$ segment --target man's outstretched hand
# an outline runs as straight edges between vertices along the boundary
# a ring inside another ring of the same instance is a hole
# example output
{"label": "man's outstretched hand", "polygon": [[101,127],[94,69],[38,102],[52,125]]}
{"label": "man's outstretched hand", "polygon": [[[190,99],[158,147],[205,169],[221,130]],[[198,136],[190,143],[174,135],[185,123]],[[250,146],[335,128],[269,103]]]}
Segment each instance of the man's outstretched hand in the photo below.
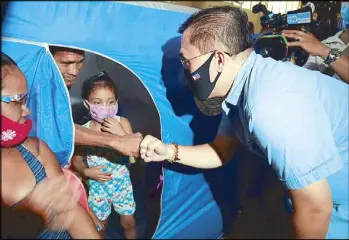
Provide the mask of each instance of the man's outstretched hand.
{"label": "man's outstretched hand", "polygon": [[128,156],[139,157],[139,155],[140,145],[143,139],[142,135],[139,133],[133,133],[135,134],[130,134],[122,136],[117,136],[114,140],[109,143],[110,147],[114,149],[124,155]]}

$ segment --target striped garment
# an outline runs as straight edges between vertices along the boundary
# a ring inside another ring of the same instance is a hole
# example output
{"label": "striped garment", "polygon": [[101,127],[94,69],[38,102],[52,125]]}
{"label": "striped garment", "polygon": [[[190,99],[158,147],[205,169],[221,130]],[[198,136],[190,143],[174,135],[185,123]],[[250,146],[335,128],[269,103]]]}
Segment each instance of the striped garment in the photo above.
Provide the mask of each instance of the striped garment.
{"label": "striped garment", "polygon": [[[20,153],[25,161],[28,165],[34,175],[36,180],[36,184],[37,184],[41,181],[46,178],[46,173],[44,168],[40,161],[27,149],[22,145],[20,145],[16,147]],[[38,237],[38,239],[71,239],[69,233],[65,230],[58,231],[54,231],[44,230]]]}

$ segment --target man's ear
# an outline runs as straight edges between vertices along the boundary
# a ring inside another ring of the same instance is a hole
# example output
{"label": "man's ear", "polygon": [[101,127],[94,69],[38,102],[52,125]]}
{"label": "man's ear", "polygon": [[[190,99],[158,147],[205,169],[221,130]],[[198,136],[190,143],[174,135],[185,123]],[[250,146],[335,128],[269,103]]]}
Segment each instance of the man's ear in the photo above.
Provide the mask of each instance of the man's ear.
{"label": "man's ear", "polygon": [[217,62],[216,60],[218,72],[222,72],[224,64],[224,53],[220,51],[216,51],[215,56],[217,60]]}

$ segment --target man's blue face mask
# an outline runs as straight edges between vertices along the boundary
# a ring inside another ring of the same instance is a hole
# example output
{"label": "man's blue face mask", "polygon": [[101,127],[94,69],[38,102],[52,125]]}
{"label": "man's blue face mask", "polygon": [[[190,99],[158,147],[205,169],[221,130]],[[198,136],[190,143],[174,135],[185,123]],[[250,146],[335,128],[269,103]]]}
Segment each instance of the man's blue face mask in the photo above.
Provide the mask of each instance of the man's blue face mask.
{"label": "man's blue face mask", "polygon": [[349,27],[349,2],[342,2],[341,7],[341,11],[342,25],[342,29],[345,29]]}

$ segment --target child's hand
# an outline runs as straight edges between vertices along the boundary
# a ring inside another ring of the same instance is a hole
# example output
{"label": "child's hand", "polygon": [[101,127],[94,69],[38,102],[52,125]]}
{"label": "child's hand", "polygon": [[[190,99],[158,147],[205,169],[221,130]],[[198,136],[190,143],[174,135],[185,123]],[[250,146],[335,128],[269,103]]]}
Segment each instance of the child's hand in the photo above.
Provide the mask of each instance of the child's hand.
{"label": "child's hand", "polygon": [[104,168],[108,168],[105,166],[98,166],[94,167],[90,167],[85,169],[84,172],[85,177],[93,179],[100,182],[106,182],[112,180],[112,174],[109,172],[103,172],[102,169]]}
{"label": "child's hand", "polygon": [[104,227],[104,226],[103,222],[99,220],[97,216],[96,216],[92,210],[90,210],[90,215],[93,221],[96,226],[98,231],[102,230]]}
{"label": "child's hand", "polygon": [[105,226],[104,226],[103,222],[98,219],[97,218],[95,222],[94,222],[97,227],[98,232],[99,231],[103,230]]}
{"label": "child's hand", "polygon": [[103,123],[102,124],[102,130],[108,132],[112,134],[119,135],[123,136],[123,135],[127,134],[127,133],[122,126],[120,122],[113,118],[107,117],[109,118],[105,118]]}

